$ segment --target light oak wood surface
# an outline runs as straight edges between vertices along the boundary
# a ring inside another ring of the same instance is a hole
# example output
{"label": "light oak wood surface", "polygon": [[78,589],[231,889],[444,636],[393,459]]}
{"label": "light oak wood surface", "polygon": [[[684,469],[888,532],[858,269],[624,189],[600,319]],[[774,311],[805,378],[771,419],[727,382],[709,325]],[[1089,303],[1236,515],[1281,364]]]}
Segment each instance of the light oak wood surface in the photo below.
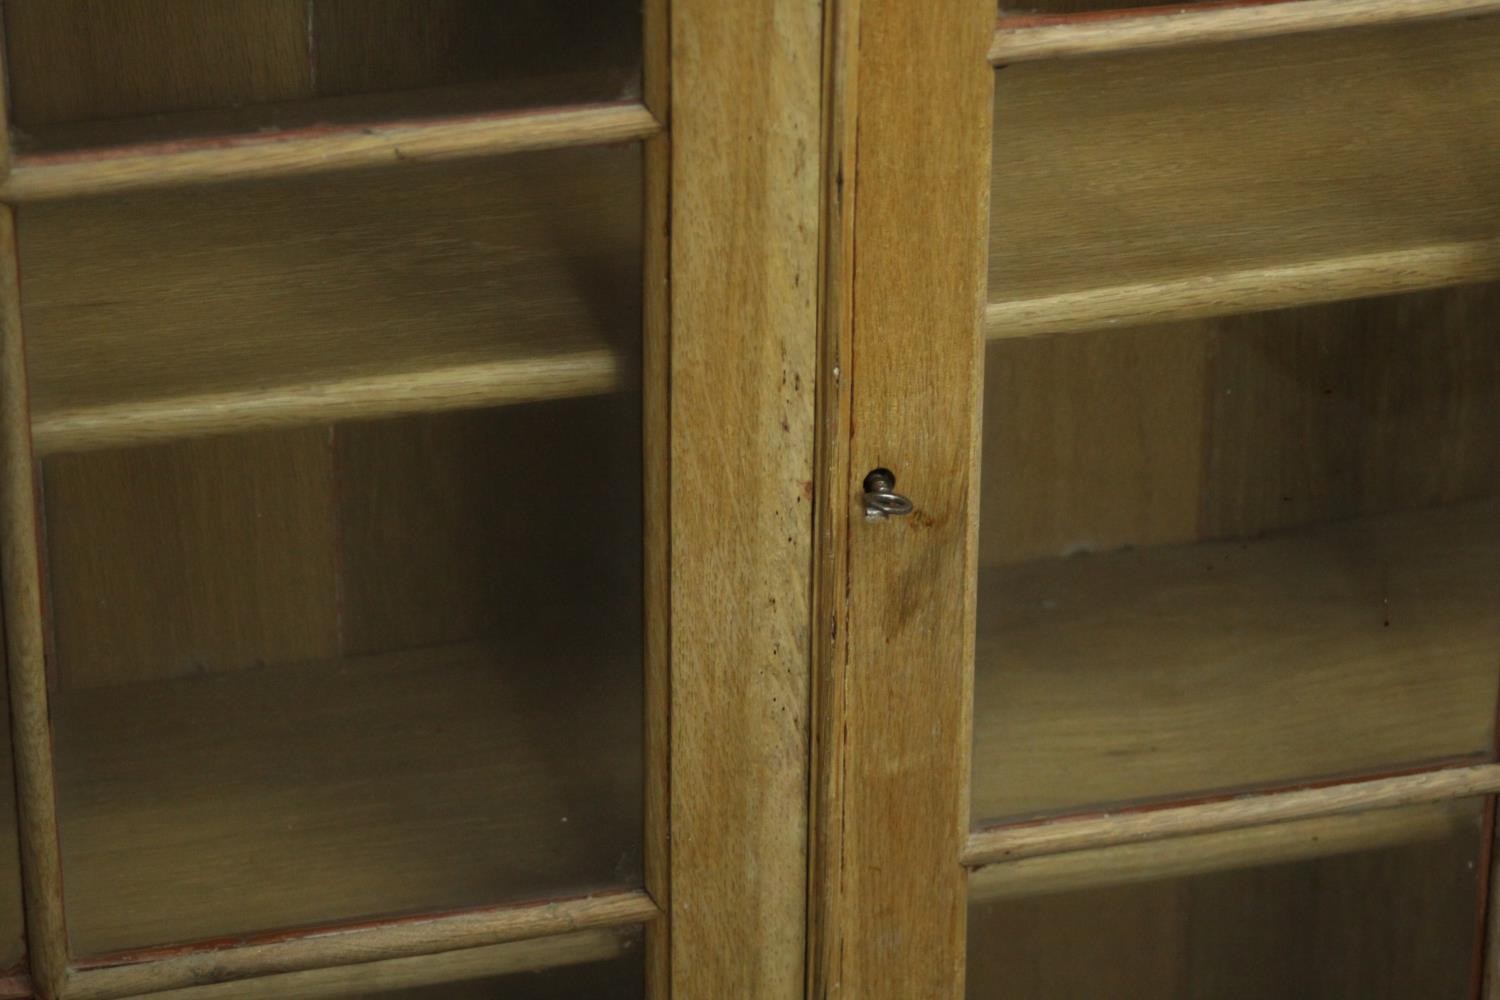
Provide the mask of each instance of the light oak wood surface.
{"label": "light oak wood surface", "polygon": [[1316,31],[1343,30],[1413,21],[1475,16],[1500,11],[1500,4],[1492,0],[1254,0],[1248,3],[1218,3],[1158,5],[1148,0],[1022,0],[1015,9],[1029,9],[1045,15],[1142,7],[1134,16],[1074,20],[1022,17],[1003,20],[997,27],[990,51],[990,61],[1002,65],[1025,61],[1147,50]]}
{"label": "light oak wood surface", "polygon": [[1149,315],[1196,315],[1272,305],[1283,286],[1290,305],[1322,293],[1306,284],[1329,280],[1328,297],[1379,293],[1397,287],[1491,277],[1500,263],[1500,146],[1483,123],[1500,121],[1500,63],[1492,57],[1500,34],[1500,17],[1270,39],[1176,51],[1016,65],[997,72],[989,285],[992,335],[1005,336],[1013,319],[1021,332],[1138,320]]}
{"label": "light oak wood surface", "polygon": [[42,453],[194,434],[602,393],[635,379],[640,317],[640,179],[638,150],[625,148],[539,153],[495,162],[347,175],[336,186],[315,180],[275,182],[206,192],[180,191],[29,206],[19,213],[34,440]]}
{"label": "light oak wood surface", "polygon": [[[842,856],[828,918],[840,924],[836,948],[819,947],[832,968],[821,977],[822,997],[889,998],[956,996],[963,983],[964,879],[958,859],[967,830],[968,728],[973,637],[973,599],[984,230],[988,201],[993,73],[984,59],[995,7],[985,0],[928,5],[862,0],[843,57],[858,64],[840,110],[858,137],[852,167],[838,175],[851,221],[848,255],[829,255],[842,272],[833,282],[848,295],[851,349],[840,377],[851,380],[847,478],[833,486],[846,506],[847,582],[843,596],[849,643],[824,664],[841,690],[827,705],[843,714],[828,727],[842,744],[822,756],[842,768]],[[909,517],[867,523],[861,513],[860,486],[870,469],[889,468],[916,508]],[[823,586],[841,582],[837,573],[820,578]]]}
{"label": "light oak wood surface", "polygon": [[804,995],[807,854],[810,534],[819,252],[820,2],[787,0],[759,6],[710,2],[671,3],[671,519],[672,791],[671,824],[672,996],[800,998]]}

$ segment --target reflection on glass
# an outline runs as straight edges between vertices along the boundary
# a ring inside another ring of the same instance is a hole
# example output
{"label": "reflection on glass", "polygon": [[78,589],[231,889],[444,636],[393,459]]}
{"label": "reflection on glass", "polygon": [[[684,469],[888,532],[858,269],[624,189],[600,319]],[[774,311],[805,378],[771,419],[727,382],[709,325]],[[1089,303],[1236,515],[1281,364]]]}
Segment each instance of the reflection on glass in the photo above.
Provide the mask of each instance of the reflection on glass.
{"label": "reflection on glass", "polygon": [[[12,746],[10,733],[9,688],[4,659],[0,654],[0,974],[18,965],[24,954],[24,924],[17,834],[18,830],[13,775]],[[0,650],[4,650],[4,633],[0,630]]]}
{"label": "reflection on glass", "polygon": [[588,4],[587,11],[529,0],[316,0],[140,0],[126,5],[112,0],[10,0],[3,6],[13,117],[19,149],[34,152],[229,134],[250,134],[339,122],[362,123],[625,99],[640,93],[641,25],[639,0],[610,0]]}
{"label": "reflection on glass", "polygon": [[26,211],[21,222],[33,420],[43,488],[58,798],[71,946],[84,955],[285,928],[476,906],[640,885],[642,814],[639,148],[615,146],[467,164],[62,204]]}
{"label": "reflection on glass", "polygon": [[530,972],[516,973],[484,981],[419,988],[392,992],[360,993],[358,998],[351,996],[347,1000],[413,1000],[585,1000],[645,1000],[643,954],[637,953],[609,961]]}
{"label": "reflection on glass", "polygon": [[982,870],[971,876],[967,996],[973,1000],[1087,997],[1096,1000],[1279,1000],[1286,997],[1331,1000],[1457,1000],[1469,996],[1481,913],[1482,802],[1477,800],[1279,825],[1275,827],[1050,857]]}
{"label": "reflection on glass", "polygon": [[1487,755],[1492,747],[1500,634],[1500,339],[1494,336],[1500,287],[1483,286],[1212,320],[995,342],[987,350],[972,804],[975,822],[1406,766],[1415,762]]}

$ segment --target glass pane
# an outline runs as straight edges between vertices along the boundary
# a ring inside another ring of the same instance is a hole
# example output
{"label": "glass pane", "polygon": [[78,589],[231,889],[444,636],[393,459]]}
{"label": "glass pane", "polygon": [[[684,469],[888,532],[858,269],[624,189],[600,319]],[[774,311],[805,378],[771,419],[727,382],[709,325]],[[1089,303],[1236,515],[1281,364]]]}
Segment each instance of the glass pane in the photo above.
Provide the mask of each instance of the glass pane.
{"label": "glass pane", "polygon": [[1441,759],[1488,756],[1493,746],[1500,640],[1500,286],[1490,285],[1168,325],[995,341],[987,349],[972,802],[976,822],[1388,769]]}
{"label": "glass pane", "polygon": [[[20,964],[24,954],[24,924],[19,860],[18,835],[10,728],[9,689],[4,657],[0,654],[0,975]],[[0,630],[0,650],[4,649],[4,633]]]}
{"label": "glass pane", "polygon": [[971,875],[967,995],[975,1000],[1090,997],[1099,1000],[1278,1000],[1291,997],[1324,1000],[1461,1000],[1470,996],[1482,910],[1483,802],[1477,800],[1281,825],[997,865]]}
{"label": "glass pane", "polygon": [[72,947],[84,954],[395,914],[435,911],[640,884],[642,804],[639,149],[623,146],[384,174],[156,194],[21,210],[35,441],[41,457],[61,839]]}
{"label": "glass pane", "polygon": [[381,1000],[645,1000],[644,956],[638,952],[634,955],[609,961],[531,972],[516,973],[484,981],[436,986],[390,992],[361,993],[347,1000],[361,1000],[365,997]]}
{"label": "glass pane", "polygon": [[136,0],[7,0],[4,11],[15,135],[22,152],[43,152],[140,142],[306,128],[322,124],[362,123],[628,98],[640,92],[641,24],[640,0],[609,0],[589,4],[587,10],[531,0]]}
{"label": "glass pane", "polygon": [[[1008,66],[996,74],[988,292],[1008,321],[1055,317],[1060,310],[1083,308],[1076,300],[1036,301],[1112,286],[1130,286],[1091,304],[1098,314],[1160,284],[1221,274],[1227,282],[1203,296],[1232,295],[1257,280],[1258,269],[1343,261],[1394,277],[1406,272],[1372,254],[1418,250],[1426,277],[1453,272],[1456,279],[1484,274],[1485,247],[1500,236],[1500,200],[1486,179],[1500,176],[1500,148],[1478,124],[1500,118],[1500,16],[1319,33],[1083,59],[1051,59]],[[1353,267],[1281,277],[1281,293],[1309,295],[1332,273],[1349,282]],[[1191,301],[1189,289],[1158,288],[1157,308]],[[1474,249],[1442,245],[1486,241]]]}

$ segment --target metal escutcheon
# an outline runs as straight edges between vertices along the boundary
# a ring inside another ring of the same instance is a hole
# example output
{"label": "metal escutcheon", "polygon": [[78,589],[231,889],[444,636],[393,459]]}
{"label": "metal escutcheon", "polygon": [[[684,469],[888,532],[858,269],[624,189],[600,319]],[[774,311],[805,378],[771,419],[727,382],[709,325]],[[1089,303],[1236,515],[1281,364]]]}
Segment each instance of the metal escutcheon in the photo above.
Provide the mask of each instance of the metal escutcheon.
{"label": "metal escutcheon", "polygon": [[863,497],[866,519],[872,521],[894,516],[904,516],[910,514],[914,508],[910,499],[894,491],[895,475],[889,470],[881,468],[874,470],[867,475],[863,484],[864,490]]}

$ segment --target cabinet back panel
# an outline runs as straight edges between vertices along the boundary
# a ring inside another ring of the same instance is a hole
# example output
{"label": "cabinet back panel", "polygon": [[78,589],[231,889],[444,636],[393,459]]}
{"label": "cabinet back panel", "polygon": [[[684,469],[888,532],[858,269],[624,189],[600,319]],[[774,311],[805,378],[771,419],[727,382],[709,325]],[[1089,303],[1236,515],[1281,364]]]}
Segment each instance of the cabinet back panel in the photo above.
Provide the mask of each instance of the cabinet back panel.
{"label": "cabinet back panel", "polygon": [[999,341],[988,346],[983,447],[973,809],[975,821],[1400,767],[1423,761],[1490,756],[1500,672],[1500,516],[1500,286],[1488,285],[1161,326]]}
{"label": "cabinet back panel", "polygon": [[996,77],[989,297],[995,303],[1108,286],[1128,286],[1455,242],[1500,239],[1500,59],[1500,17],[1287,37],[1161,52],[1022,64],[1002,68]]}
{"label": "cabinet back panel", "polygon": [[310,924],[639,885],[641,834],[641,548],[639,395],[625,395],[55,456],[44,463],[60,810],[72,943],[84,955]]}

